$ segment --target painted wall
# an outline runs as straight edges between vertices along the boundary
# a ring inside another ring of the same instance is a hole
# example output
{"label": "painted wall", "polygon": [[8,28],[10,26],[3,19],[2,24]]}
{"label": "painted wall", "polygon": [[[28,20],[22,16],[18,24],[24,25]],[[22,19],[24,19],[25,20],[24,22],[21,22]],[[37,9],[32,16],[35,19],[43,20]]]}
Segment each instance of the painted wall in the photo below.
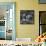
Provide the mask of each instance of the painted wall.
{"label": "painted wall", "polygon": [[[4,1],[0,0],[0,2],[16,2],[16,37],[19,38],[26,38],[24,37],[29,38],[36,38],[38,36],[39,30],[39,10],[46,10],[46,4],[38,4],[38,0],[2,0]],[[32,24],[28,25],[21,25],[20,22],[20,10],[34,10],[35,11],[34,18],[35,16],[34,20],[34,24],[30,25]]]}

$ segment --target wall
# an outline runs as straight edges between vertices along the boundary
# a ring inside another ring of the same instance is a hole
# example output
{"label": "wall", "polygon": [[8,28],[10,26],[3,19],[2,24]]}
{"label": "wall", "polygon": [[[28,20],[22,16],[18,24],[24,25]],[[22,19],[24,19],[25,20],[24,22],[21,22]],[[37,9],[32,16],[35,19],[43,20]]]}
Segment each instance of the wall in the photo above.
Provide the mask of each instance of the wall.
{"label": "wall", "polygon": [[[39,18],[38,18],[39,17],[39,13],[38,12],[39,12],[39,6],[38,6],[38,1],[37,0],[20,0],[15,3],[18,4],[16,8],[17,8],[17,17],[16,17],[17,22],[16,22],[17,24],[16,25],[17,25],[17,28],[16,29],[18,30],[16,31],[17,32],[17,37],[20,38],[22,37],[22,38],[25,38],[26,37],[26,38],[36,38],[38,36],[38,32],[39,32],[39,24],[38,24],[39,22],[38,20]],[[31,25],[31,24],[30,25],[22,25],[20,24],[20,10],[24,9],[23,10],[34,10],[35,11],[34,16],[35,18],[34,18],[34,24]],[[18,3],[17,3],[18,2]],[[18,19],[17,19],[18,18]]]}
{"label": "wall", "polygon": [[[32,38],[31,37],[33,38],[34,37],[35,25],[36,24],[30,25],[32,24],[28,25],[21,25],[20,22],[20,10],[33,10],[33,6],[34,8],[33,4],[34,4],[32,0],[20,0],[15,3],[17,4],[18,4],[16,8],[17,8],[17,17],[16,18],[17,22],[16,26],[17,24],[17,31],[16,31],[17,33],[17,37],[20,38],[26,38],[24,37],[28,38]],[[17,3],[17,2],[18,2],[19,3]],[[17,20],[17,18],[18,18],[18,19]],[[33,29],[32,30],[32,28],[33,28]],[[32,32],[33,32],[33,33],[32,34]],[[33,35],[33,36],[32,37],[32,35]]]}
{"label": "wall", "polygon": [[[16,2],[16,37],[19,38],[26,38],[24,37],[29,38],[36,38],[38,36],[39,30],[39,10],[46,10],[46,4],[44,5],[45,4],[41,5],[43,4],[38,4],[38,0],[4,0],[2,1],[0,0],[0,2]],[[35,11],[34,18],[35,16],[34,20],[34,24],[30,25],[32,24],[28,25],[21,25],[20,22],[20,10],[34,10]]]}

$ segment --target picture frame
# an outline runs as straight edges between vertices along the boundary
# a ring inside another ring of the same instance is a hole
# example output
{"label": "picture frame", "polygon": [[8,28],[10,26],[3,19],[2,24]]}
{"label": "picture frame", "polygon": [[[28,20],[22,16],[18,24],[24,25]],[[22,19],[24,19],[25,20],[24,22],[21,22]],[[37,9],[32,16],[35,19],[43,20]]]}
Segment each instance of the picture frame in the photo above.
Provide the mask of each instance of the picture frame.
{"label": "picture frame", "polygon": [[34,24],[34,10],[20,10],[20,24]]}
{"label": "picture frame", "polygon": [[39,4],[46,4],[46,0],[39,0]]}

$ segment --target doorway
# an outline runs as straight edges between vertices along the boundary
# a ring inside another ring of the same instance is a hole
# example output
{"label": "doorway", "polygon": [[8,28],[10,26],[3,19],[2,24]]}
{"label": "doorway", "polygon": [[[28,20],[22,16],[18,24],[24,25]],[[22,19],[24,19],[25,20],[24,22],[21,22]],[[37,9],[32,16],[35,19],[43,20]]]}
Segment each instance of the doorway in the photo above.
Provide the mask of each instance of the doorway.
{"label": "doorway", "polygon": [[13,2],[4,2],[0,3],[0,40],[15,40],[15,3]]}

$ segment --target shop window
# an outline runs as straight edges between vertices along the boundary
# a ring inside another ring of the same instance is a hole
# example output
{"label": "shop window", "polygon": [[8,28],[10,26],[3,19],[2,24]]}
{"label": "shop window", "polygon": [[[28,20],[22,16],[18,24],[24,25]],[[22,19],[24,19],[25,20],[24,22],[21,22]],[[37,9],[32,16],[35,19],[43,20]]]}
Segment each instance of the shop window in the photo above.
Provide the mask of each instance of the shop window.
{"label": "shop window", "polygon": [[46,31],[46,11],[40,11],[39,14],[39,35],[45,33]]}
{"label": "shop window", "polygon": [[46,0],[39,0],[39,3],[42,4],[46,4]]}

